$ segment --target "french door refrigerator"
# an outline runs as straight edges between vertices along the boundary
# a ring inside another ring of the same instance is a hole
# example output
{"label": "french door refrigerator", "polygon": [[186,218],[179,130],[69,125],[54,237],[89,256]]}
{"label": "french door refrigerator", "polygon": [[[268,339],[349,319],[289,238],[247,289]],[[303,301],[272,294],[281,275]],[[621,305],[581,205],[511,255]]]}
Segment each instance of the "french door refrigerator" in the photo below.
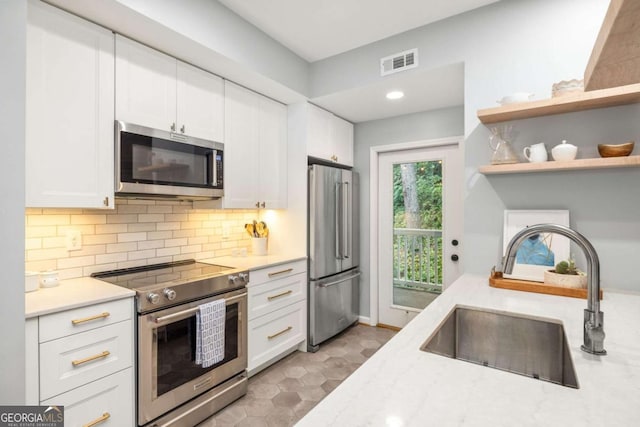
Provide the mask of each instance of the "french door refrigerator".
{"label": "french door refrigerator", "polygon": [[317,351],[320,343],[334,336],[358,320],[359,304],[359,278],[358,197],[358,175],[354,171],[315,164],[309,166],[308,197],[309,234],[308,239],[309,280],[308,285],[308,326],[308,351]]}

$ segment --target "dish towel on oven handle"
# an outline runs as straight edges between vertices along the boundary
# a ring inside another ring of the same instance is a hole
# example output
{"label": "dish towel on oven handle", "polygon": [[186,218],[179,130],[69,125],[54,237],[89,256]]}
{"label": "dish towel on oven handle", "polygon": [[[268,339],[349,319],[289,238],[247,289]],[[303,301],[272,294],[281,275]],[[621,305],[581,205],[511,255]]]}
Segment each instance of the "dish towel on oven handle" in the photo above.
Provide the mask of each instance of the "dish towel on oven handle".
{"label": "dish towel on oven handle", "polygon": [[209,367],[223,360],[224,359],[225,339],[225,328],[226,304],[224,299],[220,299],[199,306],[196,315],[196,348],[195,363],[205,368]]}

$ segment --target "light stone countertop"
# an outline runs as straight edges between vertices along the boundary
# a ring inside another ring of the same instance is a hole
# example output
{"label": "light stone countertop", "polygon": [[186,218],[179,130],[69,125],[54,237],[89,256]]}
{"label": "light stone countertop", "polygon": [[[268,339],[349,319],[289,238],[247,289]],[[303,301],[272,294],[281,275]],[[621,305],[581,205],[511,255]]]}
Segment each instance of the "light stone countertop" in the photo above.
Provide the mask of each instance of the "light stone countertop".
{"label": "light stone countertop", "polygon": [[246,256],[231,256],[217,257],[198,260],[200,262],[222,265],[236,268],[247,269],[257,269],[269,267],[300,260],[306,259],[306,255],[284,254],[269,254],[264,256],[254,256],[250,255]]}
{"label": "light stone countertop", "polygon": [[49,288],[40,288],[36,291],[25,293],[25,318],[29,318],[63,311],[79,307],[115,300],[131,297],[135,296],[135,292],[126,288],[114,285],[89,277],[61,280],[58,286]]}
{"label": "light stone countertop", "polygon": [[[322,401],[298,423],[298,427],[343,426],[387,426],[391,427],[432,426],[638,426],[640,420],[640,294],[605,292],[600,311],[604,313],[605,348],[609,354],[602,356],[594,356],[581,351],[583,318],[586,300],[491,288],[485,276],[465,275],[457,281]],[[579,384],[579,390],[422,351],[418,349],[457,304],[561,320],[564,325]]]}

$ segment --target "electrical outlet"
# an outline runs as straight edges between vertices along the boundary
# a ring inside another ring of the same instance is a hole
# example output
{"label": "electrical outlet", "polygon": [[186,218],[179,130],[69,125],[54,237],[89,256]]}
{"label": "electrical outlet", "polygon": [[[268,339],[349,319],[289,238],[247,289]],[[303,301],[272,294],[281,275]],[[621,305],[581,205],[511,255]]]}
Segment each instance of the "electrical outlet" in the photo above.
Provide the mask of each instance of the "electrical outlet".
{"label": "electrical outlet", "polygon": [[69,230],[66,234],[66,246],[68,251],[74,251],[82,249],[82,241],[81,232],[78,230]]}

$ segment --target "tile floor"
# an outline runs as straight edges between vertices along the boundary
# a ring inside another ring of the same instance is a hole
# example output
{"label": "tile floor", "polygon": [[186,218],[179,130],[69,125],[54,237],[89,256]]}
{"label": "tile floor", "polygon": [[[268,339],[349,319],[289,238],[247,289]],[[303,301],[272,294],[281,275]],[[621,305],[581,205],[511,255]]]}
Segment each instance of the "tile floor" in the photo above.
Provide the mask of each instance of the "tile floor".
{"label": "tile floor", "polygon": [[396,333],[395,331],[362,325],[355,325],[336,337],[321,345],[319,351],[315,353],[295,352],[263,371],[249,379],[247,395],[227,407],[202,423],[197,427],[244,426],[285,427],[292,426],[373,354]]}

